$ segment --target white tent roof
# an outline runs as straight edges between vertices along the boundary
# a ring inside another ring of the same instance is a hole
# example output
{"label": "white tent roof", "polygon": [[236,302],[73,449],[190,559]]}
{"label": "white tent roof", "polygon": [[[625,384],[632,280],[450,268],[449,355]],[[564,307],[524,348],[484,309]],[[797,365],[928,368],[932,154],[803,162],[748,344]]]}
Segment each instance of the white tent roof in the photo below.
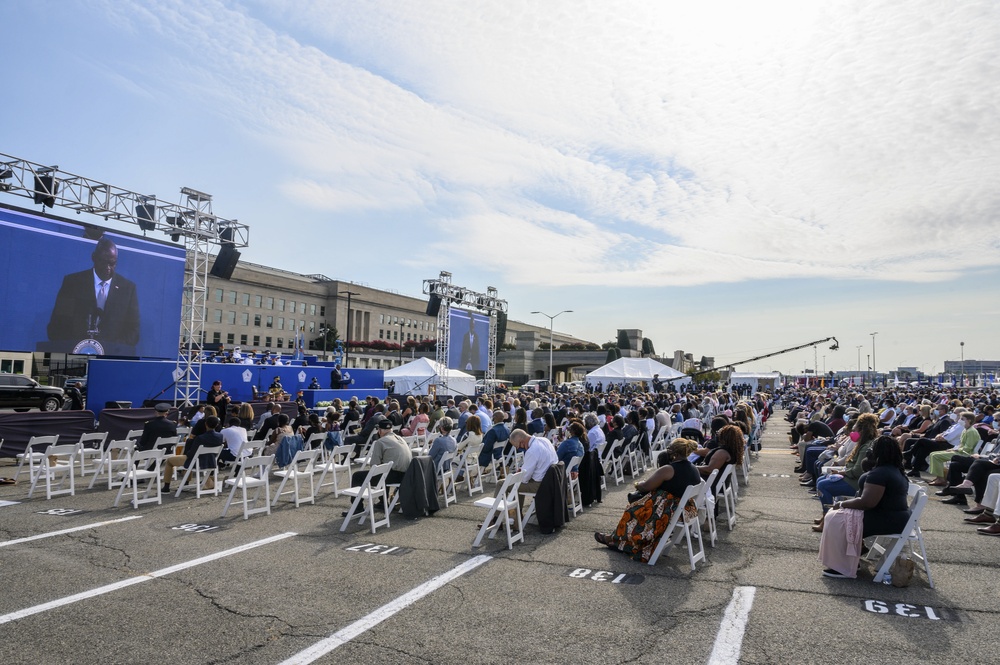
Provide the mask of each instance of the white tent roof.
{"label": "white tent roof", "polygon": [[400,394],[427,394],[429,386],[434,385],[452,394],[475,395],[475,377],[455,369],[450,369],[440,366],[436,361],[425,358],[418,358],[410,362],[384,372],[384,381],[394,381],[396,385],[396,392]]}
{"label": "white tent roof", "polygon": [[[654,374],[658,374],[661,380],[684,377],[685,374],[650,358],[620,358],[591,372],[586,375],[586,381],[592,383],[600,382],[604,383],[611,382],[617,383],[626,382],[651,381]],[[675,384],[683,384],[687,381],[676,381]]]}

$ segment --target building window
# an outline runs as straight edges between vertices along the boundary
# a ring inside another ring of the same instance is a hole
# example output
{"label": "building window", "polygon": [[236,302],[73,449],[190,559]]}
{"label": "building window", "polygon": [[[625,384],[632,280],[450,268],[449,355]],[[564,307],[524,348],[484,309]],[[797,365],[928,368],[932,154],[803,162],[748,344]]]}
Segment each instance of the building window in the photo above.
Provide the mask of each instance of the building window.
{"label": "building window", "polygon": [[316,315],[316,305],[314,304],[310,304],[309,307],[309,313],[312,317]]}
{"label": "building window", "polygon": [[325,317],[325,306],[320,306],[319,313],[320,317]]}
{"label": "building window", "polygon": [[385,322],[385,316],[384,314],[380,314],[379,317],[379,322],[380,324],[384,324]]}
{"label": "building window", "polygon": [[262,308],[263,300],[263,296],[259,295],[255,295],[254,298],[254,306],[257,308]]}
{"label": "building window", "polygon": [[283,338],[279,337],[277,339],[277,348],[281,349],[283,346],[284,342]]}
{"label": "building window", "polygon": [[227,344],[230,345],[234,345],[235,343],[235,334],[233,333],[228,333],[227,336]]}
{"label": "building window", "polygon": [[379,329],[379,339],[384,339],[384,331],[383,329]]}
{"label": "building window", "polygon": [[227,292],[226,297],[226,302],[230,304],[236,304],[237,300],[237,292],[233,290]]}
{"label": "building window", "polygon": [[277,320],[277,329],[282,330],[284,329],[284,318],[282,317],[278,317]]}
{"label": "building window", "polygon": [[214,293],[215,301],[218,302],[223,302],[223,289],[219,288],[217,288]]}
{"label": "building window", "polygon": [[259,314],[255,314],[254,317],[254,326],[256,327],[260,327],[261,325],[261,315]]}
{"label": "building window", "polygon": [[299,330],[303,330],[305,329],[306,321],[304,320],[300,320],[299,323]]}
{"label": "building window", "polygon": [[289,307],[288,311],[293,314],[296,313],[296,301],[289,301]]}
{"label": "building window", "polygon": [[213,343],[216,344],[220,344],[221,342],[221,332],[214,332],[213,335]]}
{"label": "building window", "polygon": [[241,334],[240,338],[240,342],[241,346],[246,346],[248,338],[246,334]]}
{"label": "building window", "polygon": [[252,339],[253,339],[253,346],[255,347],[259,347],[260,345],[260,336],[258,335],[254,335]]}
{"label": "building window", "polygon": [[273,317],[271,316],[267,316],[266,318],[266,322],[265,327],[272,328],[273,326]]}
{"label": "building window", "polygon": [[271,347],[272,343],[272,337],[268,336],[266,337],[265,338],[265,348],[268,349]]}
{"label": "building window", "polygon": [[397,341],[398,341],[398,331],[393,331],[393,339]]}
{"label": "building window", "polygon": [[277,303],[278,307],[278,311],[285,311],[285,300],[283,299],[278,299]]}
{"label": "building window", "polygon": [[315,321],[310,321],[309,324],[309,331],[310,333],[314,333],[316,332],[316,328]]}
{"label": "building window", "polygon": [[222,321],[222,310],[218,309],[217,309],[213,311],[213,321],[216,323],[221,323]]}
{"label": "building window", "polygon": [[249,313],[245,312],[241,313],[241,325],[244,326],[248,326],[249,324]]}
{"label": "building window", "polygon": [[243,293],[241,297],[241,303],[244,307],[248,307],[250,304],[250,294],[246,293]]}
{"label": "building window", "polygon": [[236,312],[234,311],[228,311],[227,314],[227,320],[228,324],[233,325],[235,325],[236,321]]}
{"label": "building window", "polygon": [[265,308],[271,310],[275,309],[274,308],[274,298],[272,297],[267,297],[265,300]]}

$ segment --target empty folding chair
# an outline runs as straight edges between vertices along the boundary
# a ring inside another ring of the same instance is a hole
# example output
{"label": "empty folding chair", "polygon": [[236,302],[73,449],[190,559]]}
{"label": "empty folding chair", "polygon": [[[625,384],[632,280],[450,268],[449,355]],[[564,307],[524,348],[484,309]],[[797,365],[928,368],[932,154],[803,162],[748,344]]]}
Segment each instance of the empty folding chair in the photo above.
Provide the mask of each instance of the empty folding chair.
{"label": "empty folding chair", "polygon": [[[78,444],[64,444],[62,445],[51,445],[46,448],[40,462],[36,465],[28,495],[31,498],[38,482],[44,478],[47,501],[53,496],[64,494],[75,495],[75,485],[74,474],[79,448]],[[68,488],[63,489],[63,485],[68,482]]]}
{"label": "empty folding chair", "polygon": [[[899,534],[873,536],[870,548],[865,558],[870,561],[875,561],[876,572],[873,581],[879,583],[883,581],[896,559],[902,554],[904,546],[908,546],[908,556],[916,563],[923,566],[930,588],[934,587],[921,528],[919,522],[928,500],[926,492],[918,485],[911,483],[908,490],[910,501],[911,516],[906,525]],[[914,546],[919,545],[919,554]]]}
{"label": "empty folding chair", "polygon": [[[198,498],[205,495],[218,496],[221,490],[221,486],[218,476],[218,458],[224,446],[210,447],[203,446],[198,449],[196,459],[185,469],[175,494],[175,498],[180,497],[181,493],[186,487],[190,488],[189,479]],[[204,487],[209,479],[213,481],[210,490]],[[205,465],[201,462],[206,459]],[[211,462],[206,461],[211,458]]]}
{"label": "empty folding chair", "polygon": [[[282,479],[276,491],[271,505],[276,506],[282,494],[293,494],[296,508],[302,503],[307,502],[315,504],[314,464],[320,453],[320,449],[307,449],[298,451],[290,464],[283,469],[274,472],[274,475]],[[290,479],[294,488],[287,491],[282,491]],[[304,489],[308,484],[308,494],[304,495],[300,492],[300,488]]]}
{"label": "empty folding chair", "polygon": [[475,506],[488,509],[487,515],[482,524],[473,543],[473,548],[480,547],[484,536],[488,535],[490,539],[494,538],[500,527],[504,527],[508,549],[512,549],[513,544],[518,541],[524,542],[523,528],[518,493],[522,478],[522,472],[517,472],[508,475],[496,496],[482,498],[474,502]]}
{"label": "empty folding chair", "polygon": [[[334,496],[339,497],[341,490],[339,488],[338,473],[345,472],[347,480],[344,485],[349,486],[351,474],[351,456],[355,447],[354,443],[335,447],[329,453],[327,458],[314,466],[314,470],[321,473],[316,489],[318,494],[326,485],[332,485]],[[329,483],[325,482],[328,474],[332,477]]]}
{"label": "empty folding chair", "polygon": [[[373,466],[360,486],[344,489],[342,493],[353,498],[351,505],[340,529],[341,532],[345,531],[351,520],[356,516],[360,517],[359,524],[363,524],[366,517],[371,520],[371,533],[375,533],[378,526],[390,527],[389,516],[389,510],[386,493],[386,476],[392,467],[391,462]],[[385,512],[383,519],[375,520],[376,501],[381,501]]]}
{"label": "empty folding chair", "polygon": [[719,473],[719,469],[714,469],[705,481],[703,490],[696,498],[696,505],[708,531],[710,540],[710,546],[715,547],[717,536],[717,532],[715,514],[715,498],[712,493],[712,485]]}
{"label": "empty folding chair", "polygon": [[715,499],[717,503],[721,500],[726,510],[726,521],[728,529],[732,530],[736,522],[736,481],[734,471],[734,465],[730,465],[725,466],[719,477],[716,487],[715,494]]}
{"label": "empty folding chair", "polygon": [[[239,471],[235,478],[225,480],[224,484],[232,488],[220,517],[225,517],[237,491],[241,491],[244,519],[248,519],[251,514],[264,513],[270,514],[271,509],[270,496],[270,470],[274,460],[274,455],[245,458],[241,463]],[[251,509],[250,505],[257,505],[262,491],[264,492],[264,499],[260,507]],[[252,498],[248,493],[249,488],[254,490]]]}
{"label": "empty folding chair", "polygon": [[100,476],[106,473],[109,490],[116,488],[123,482],[122,472],[126,471],[130,465],[130,458],[136,444],[131,440],[121,440],[111,441],[104,450],[96,471],[87,489],[92,489]]}
{"label": "empty folding chair", "polygon": [[[700,494],[704,492],[704,481],[696,485],[690,485],[685,489],[666,529],[660,538],[649,560],[648,565],[655,565],[660,555],[666,552],[683,538],[686,540],[689,561],[692,571],[696,569],[696,562],[705,560],[705,554],[698,517],[689,515],[686,506]],[[693,546],[697,540],[697,549]]]}
{"label": "empty folding chair", "polygon": [[77,444],[78,448],[78,452],[77,459],[79,463],[80,475],[84,477],[96,471],[96,467],[87,466],[89,462],[96,462],[100,460],[108,435],[105,431],[92,433],[83,434]]}
{"label": "empty folding chair", "polygon": [[439,487],[439,494],[443,495],[445,508],[451,503],[457,502],[457,497],[452,466],[452,462],[454,458],[454,453],[446,452],[440,458],[435,470]]}
{"label": "empty folding chair", "polygon": [[475,492],[484,493],[483,480],[483,474],[478,462],[478,457],[484,444],[480,443],[468,446],[464,450],[461,457],[453,464],[453,468],[458,470],[459,476],[455,482],[462,483],[467,487],[470,498]]}
{"label": "empty folding chair", "polygon": [[[30,438],[25,448],[24,452],[15,456],[18,461],[18,465],[14,477],[15,482],[19,477],[23,469],[28,473],[29,480],[33,479],[37,472],[37,468],[44,456],[43,452],[47,447],[57,444],[59,436],[54,434],[53,436],[34,436]],[[27,463],[27,469],[24,468]]]}
{"label": "empty folding chair", "polygon": [[615,480],[616,486],[625,483],[622,458],[623,454],[622,449],[624,444],[623,440],[620,439],[613,444],[612,449],[604,463],[605,473],[611,476]]}
{"label": "empty folding chair", "polygon": [[567,496],[568,506],[572,512],[574,517],[583,511],[582,494],[579,481],[579,477],[573,477],[572,469],[577,468],[582,460],[582,456],[574,456],[566,466]]}
{"label": "empty folding chair", "polygon": [[[128,469],[119,474],[122,482],[113,505],[117,507],[126,488],[130,488],[133,496],[131,503],[134,508],[138,508],[139,504],[152,503],[162,504],[161,489],[162,491],[161,466],[164,455],[162,448],[132,453]],[[146,481],[146,486],[141,499],[139,495],[139,485],[142,481]],[[155,486],[155,496],[149,496]]]}

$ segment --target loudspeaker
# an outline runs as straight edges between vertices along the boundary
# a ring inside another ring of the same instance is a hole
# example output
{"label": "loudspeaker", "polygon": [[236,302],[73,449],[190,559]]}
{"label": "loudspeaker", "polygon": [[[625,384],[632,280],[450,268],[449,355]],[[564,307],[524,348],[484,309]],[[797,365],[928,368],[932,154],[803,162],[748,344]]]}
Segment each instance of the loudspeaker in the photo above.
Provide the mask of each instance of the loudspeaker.
{"label": "loudspeaker", "polygon": [[505,340],[507,324],[507,313],[498,310],[497,314],[496,337],[497,348],[502,347],[506,342]]}
{"label": "loudspeaker", "polygon": [[138,224],[141,230],[146,231],[153,231],[156,227],[155,222],[156,206],[152,204],[138,204],[135,209],[136,215],[138,219]]}
{"label": "loudspeaker", "polygon": [[54,177],[50,175],[34,175],[34,192],[33,197],[34,203],[43,205],[51,208],[54,207],[55,199],[59,185],[54,181]]}
{"label": "loudspeaker", "polygon": [[439,312],[441,301],[440,297],[434,294],[431,294],[426,308],[426,316],[437,316]]}
{"label": "loudspeaker", "polygon": [[235,248],[229,245],[223,245],[220,249],[219,253],[210,271],[210,275],[227,280],[231,279],[233,273],[241,255]]}

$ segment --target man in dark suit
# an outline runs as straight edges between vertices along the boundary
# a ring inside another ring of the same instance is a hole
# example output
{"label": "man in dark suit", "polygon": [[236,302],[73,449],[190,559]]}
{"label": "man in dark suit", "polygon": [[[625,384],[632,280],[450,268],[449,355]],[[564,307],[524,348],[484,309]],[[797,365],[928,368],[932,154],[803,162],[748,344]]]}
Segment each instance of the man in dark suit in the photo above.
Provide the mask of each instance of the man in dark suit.
{"label": "man in dark suit", "polygon": [[165,403],[160,403],[155,406],[157,416],[145,423],[143,428],[143,432],[136,447],[137,451],[152,450],[159,437],[177,437],[177,431],[176,425],[166,417],[171,408],[169,404]]}
{"label": "man in dark suit", "polygon": [[82,340],[93,338],[100,343],[106,355],[136,355],[136,346],[140,337],[140,318],[136,287],[133,282],[116,273],[118,250],[114,242],[106,236],[101,236],[91,257],[94,268],[64,276],[47,328],[48,340],[65,346],[60,351],[73,352]]}
{"label": "man in dark suit", "polygon": [[481,349],[480,339],[475,329],[475,322],[471,315],[469,317],[469,330],[462,337],[462,342],[459,367],[463,370],[471,370],[480,369]]}

